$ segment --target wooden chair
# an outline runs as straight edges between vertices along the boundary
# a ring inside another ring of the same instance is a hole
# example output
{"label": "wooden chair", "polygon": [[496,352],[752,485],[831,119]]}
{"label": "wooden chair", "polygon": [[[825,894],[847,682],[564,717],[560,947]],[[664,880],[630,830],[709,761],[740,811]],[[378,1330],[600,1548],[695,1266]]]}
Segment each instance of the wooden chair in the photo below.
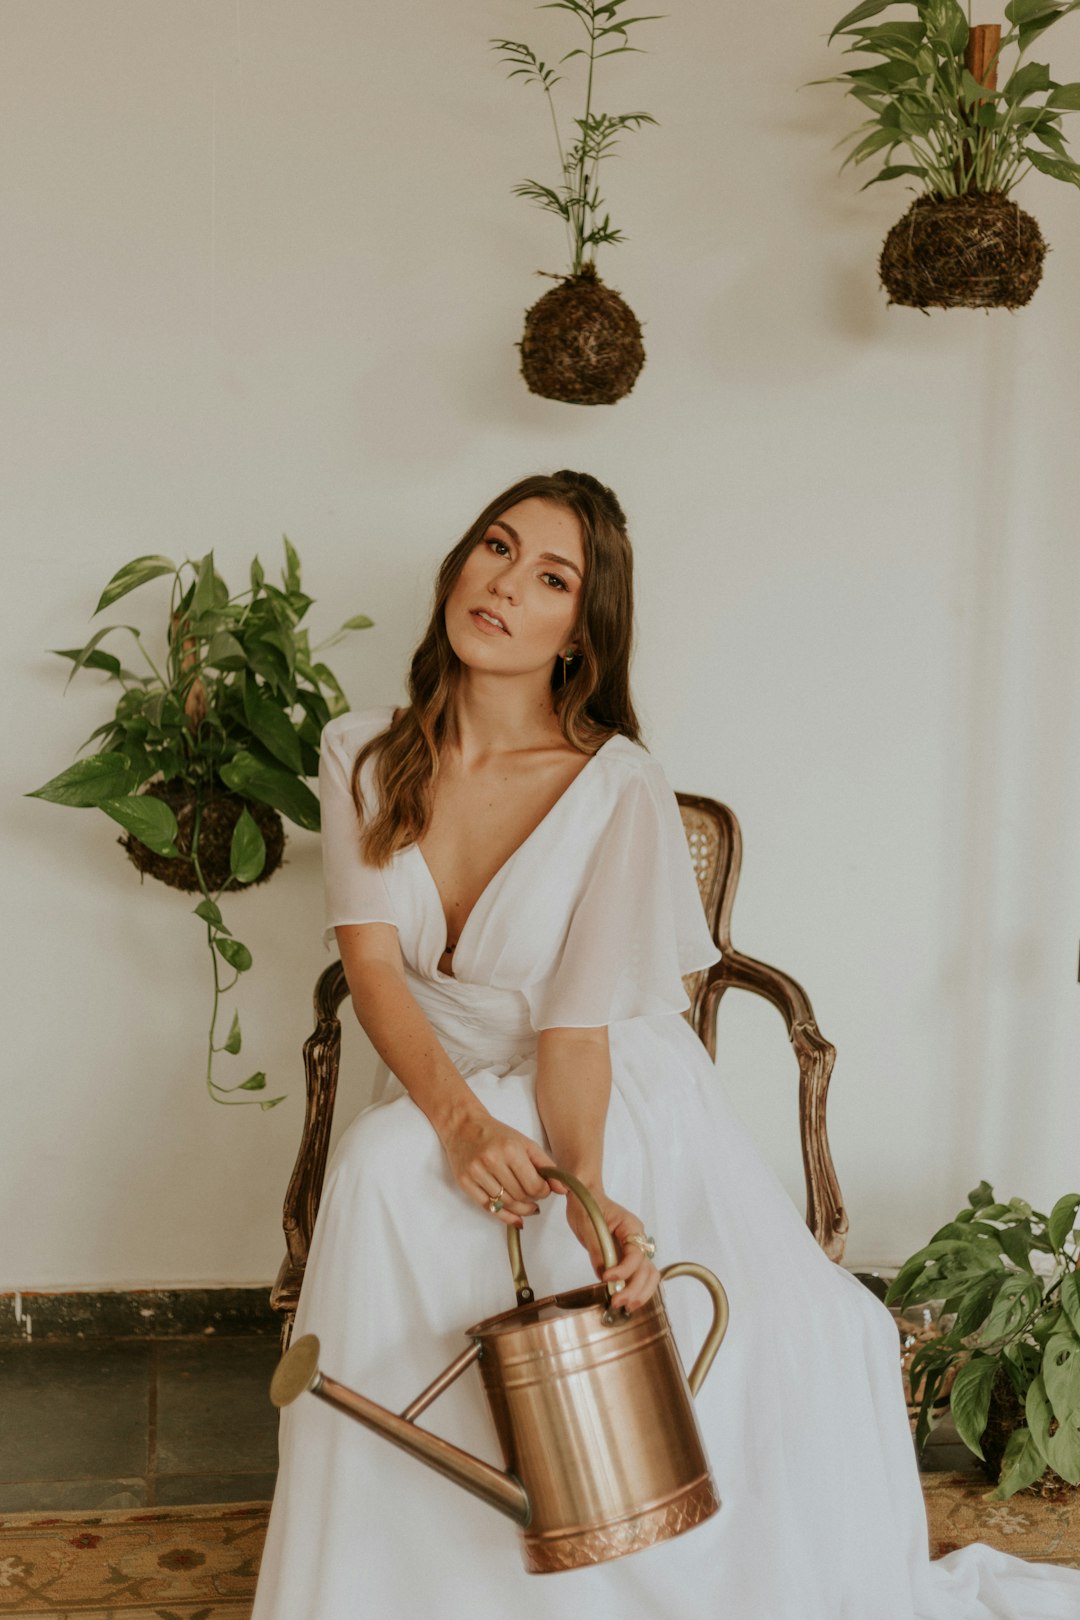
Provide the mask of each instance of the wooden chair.
{"label": "wooden chair", "polygon": [[[730,942],[730,921],[741,864],[742,842],[738,820],[729,808],[709,798],[679,793],[678,800],[701,896],[713,938],[723,954],[719,962],[686,978],[691,1005],[684,1014],[710,1054],[715,1059],[717,1011],[727,989],[745,989],[770,1000],[784,1018],[799,1068],[799,1124],[806,1190],[806,1222],[823,1250],[838,1263],[842,1258],[848,1221],[831,1156],[826,1129],[826,1097],[836,1051],[819,1033],[809,1000],[800,985],[787,974],[734,950]],[[342,964],[336,960],[321,973],[314,991],[315,1028],[303,1049],[307,1096],[302,1140],[284,1202],[283,1225],[288,1249],[270,1296],[272,1307],[283,1314],[282,1343],[288,1345],[322,1190],[337,1087],[341,1044],[340,1007],[349,994]]]}

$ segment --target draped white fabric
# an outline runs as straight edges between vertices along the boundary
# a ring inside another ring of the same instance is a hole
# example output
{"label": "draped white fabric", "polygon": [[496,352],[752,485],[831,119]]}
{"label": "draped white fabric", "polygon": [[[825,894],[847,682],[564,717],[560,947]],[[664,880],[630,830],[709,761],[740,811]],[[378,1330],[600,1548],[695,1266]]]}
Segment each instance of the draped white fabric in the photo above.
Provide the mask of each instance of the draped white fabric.
{"label": "draped white fabric", "polygon": [[[607,1565],[546,1577],[525,1575],[508,1521],[311,1397],[282,1414],[281,1467],[252,1620],[413,1620],[435,1612],[447,1620],[546,1620],[557,1604],[599,1620],[1080,1620],[1080,1572],[1022,1563],[979,1545],[930,1564],[921,1494],[899,1376],[897,1334],[889,1314],[854,1278],[827,1260],[723,1098],[712,1063],[683,1017],[682,974],[718,959],[703,919],[673,794],[655,760],[621,736],[609,740],[482,894],[455,948],[455,977],[438,972],[446,928],[437,891],[419,849],[411,845],[378,874],[361,864],[347,778],[356,749],[388,724],[390,708],[345,715],[324,732],[322,782],[328,933],[337,922],[387,921],[397,926],[411,989],[467,1082],[494,1115],[543,1140],[534,1098],[537,1030],[559,1024],[609,1023],[614,1086],[605,1141],[605,1178],[611,1194],[638,1212],[659,1241],[659,1260],[698,1259],[721,1275],[732,1302],[731,1328],[697,1404],[723,1507],[712,1520],[674,1541]],[[450,1177],[438,1138],[398,1081],[383,1068],[378,1100],[343,1133],[328,1173],[295,1331],[319,1333],[325,1371],[398,1411],[464,1346],[463,1328],[514,1303],[502,1227],[467,1203]],[[593,1280],[589,1266],[553,1199],[523,1234],[532,1284],[545,1294]],[[420,1421],[497,1464],[500,1460],[478,1377],[466,1373]],[[664,1291],[678,1342],[688,1365],[709,1321],[704,1292],[684,1278]]]}

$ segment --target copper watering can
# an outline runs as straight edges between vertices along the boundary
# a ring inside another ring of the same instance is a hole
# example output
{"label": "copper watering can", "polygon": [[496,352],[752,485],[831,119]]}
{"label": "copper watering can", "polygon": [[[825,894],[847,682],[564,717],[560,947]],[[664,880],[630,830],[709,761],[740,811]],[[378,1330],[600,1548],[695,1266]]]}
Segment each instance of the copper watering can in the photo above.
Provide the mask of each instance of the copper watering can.
{"label": "copper watering can", "polygon": [[[728,1300],[720,1281],[703,1266],[684,1261],[663,1268],[662,1280],[691,1275],[705,1286],[713,1299],[713,1322],[688,1379],[678,1355],[660,1293],[631,1314],[613,1307],[610,1285],[601,1283],[535,1301],[524,1267],[518,1228],[507,1228],[518,1306],[467,1329],[470,1345],[399,1416],[318,1370],[319,1340],[308,1334],[294,1344],[274,1371],[270,1399],[281,1408],[308,1390],[476,1495],[519,1524],[526,1570],[545,1574],[603,1562],[675,1537],[712,1516],[721,1507],[692,1405],[728,1327]],[[506,1473],[415,1425],[416,1418],[473,1363],[477,1361],[505,1460]],[[584,1204],[596,1231],[606,1269],[618,1263],[619,1254],[599,1208],[586,1187],[565,1171],[547,1167],[539,1173],[566,1184]]]}

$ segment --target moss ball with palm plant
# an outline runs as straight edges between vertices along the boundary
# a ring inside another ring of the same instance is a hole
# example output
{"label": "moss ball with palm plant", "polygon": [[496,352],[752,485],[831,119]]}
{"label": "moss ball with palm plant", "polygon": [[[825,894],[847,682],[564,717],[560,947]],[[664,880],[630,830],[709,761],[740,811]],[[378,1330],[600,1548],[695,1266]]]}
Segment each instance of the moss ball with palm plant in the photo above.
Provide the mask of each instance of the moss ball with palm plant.
{"label": "moss ball with palm plant", "polygon": [[[856,140],[842,167],[882,155],[885,163],[866,185],[914,176],[923,189],[885,239],[878,266],[890,303],[923,309],[959,307],[1016,309],[1028,303],[1040,282],[1047,247],[1036,221],[1009,195],[1031,169],[1080,186],[1080,166],[1067,153],[1061,116],[1080,109],[1080,83],[1054,81],[1047,63],[1026,60],[1030,47],[1055,23],[1080,6],[1080,0],[1009,0],[1005,7],[1006,33],[996,24],[972,24],[970,2],[966,12],[957,0],[865,0],[842,18],[829,35],[850,37],[849,51],[879,59],[817,83],[841,83],[872,115],[845,139]],[[900,4],[915,12],[915,17],[871,24],[869,19]],[[1004,53],[1015,47],[1016,55],[1000,89],[996,84]],[[898,148],[912,161],[893,161]]]}
{"label": "moss ball with palm plant", "polygon": [[[562,55],[551,68],[526,44],[504,39],[492,40],[511,76],[540,86],[549,107],[558,153],[560,180],[554,187],[529,178],[515,187],[514,192],[562,219],[571,267],[527,312],[520,348],[522,374],[531,393],[562,402],[585,405],[612,404],[629,394],[646,360],[641,325],[619,293],[602,282],[595,267],[598,247],[624,241],[623,233],[612,224],[599,188],[599,168],[625,133],[656,122],[647,112],[608,114],[596,111],[594,97],[598,65],[603,59],[639,50],[630,43],[630,30],[656,16],[620,17],[627,0],[558,0],[543,8],[569,11],[582,26],[587,40]],[[577,135],[565,143],[552,91],[561,80],[556,68],[577,57],[585,64],[584,115],[573,120]]]}

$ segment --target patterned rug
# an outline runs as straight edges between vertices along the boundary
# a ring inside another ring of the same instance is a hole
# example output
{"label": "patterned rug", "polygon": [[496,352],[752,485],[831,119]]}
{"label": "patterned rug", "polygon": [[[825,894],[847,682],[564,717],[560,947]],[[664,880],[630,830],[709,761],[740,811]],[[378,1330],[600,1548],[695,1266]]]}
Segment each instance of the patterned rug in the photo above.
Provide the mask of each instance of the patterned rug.
{"label": "patterned rug", "polygon": [[26,1620],[45,1615],[68,1620],[248,1620],[269,1509],[266,1503],[90,1513],[0,1515],[0,1615],[5,1620]]}
{"label": "patterned rug", "polygon": [[[0,1516],[0,1617],[4,1620],[31,1620],[42,1615],[61,1620],[249,1620],[269,1506],[265,1502],[214,1507],[51,1515],[23,1514]],[[933,1557],[978,1540],[1024,1558],[1080,1568],[1080,1491],[1063,1492],[1058,1501],[1022,1496],[998,1503],[978,1475],[940,1473],[923,1475]]]}
{"label": "patterned rug", "polygon": [[978,1474],[924,1473],[922,1480],[929,1527],[931,1555],[936,1558],[978,1540],[1026,1560],[1080,1568],[1080,1490],[1063,1487],[1055,1500],[1021,1493],[1001,1502],[993,1497],[991,1485]]}

